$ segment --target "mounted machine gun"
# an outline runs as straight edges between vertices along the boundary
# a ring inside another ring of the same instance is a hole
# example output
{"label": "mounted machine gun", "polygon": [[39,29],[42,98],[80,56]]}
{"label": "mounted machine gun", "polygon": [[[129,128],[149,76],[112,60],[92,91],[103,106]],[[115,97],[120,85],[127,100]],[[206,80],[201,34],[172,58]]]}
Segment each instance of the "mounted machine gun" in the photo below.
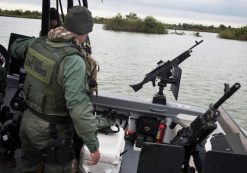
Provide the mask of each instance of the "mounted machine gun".
{"label": "mounted machine gun", "polygon": [[[217,127],[216,123],[217,119],[220,115],[220,113],[217,109],[229,98],[240,88],[240,84],[239,83],[235,83],[230,89],[228,84],[225,87],[225,92],[223,96],[214,104],[210,104],[208,110],[203,114],[199,116],[191,123],[189,127],[183,127],[182,129],[178,131],[176,136],[172,139],[170,143],[173,145],[181,146],[185,149],[185,154],[183,164],[183,173],[193,173],[192,169],[189,165],[190,157],[192,156],[194,161],[197,172],[201,173],[202,169],[202,161],[199,156],[199,152],[197,149],[198,145],[202,146],[204,145],[201,145],[208,137]],[[170,125],[170,128],[173,129],[177,123],[175,123]]]}
{"label": "mounted machine gun", "polygon": [[190,48],[172,60],[170,62],[169,60],[166,62],[162,61],[162,60],[157,63],[159,65],[155,69],[148,73],[144,79],[140,83],[132,85],[130,85],[133,89],[136,92],[142,88],[144,84],[151,81],[153,85],[154,86],[155,86],[155,82],[157,78],[160,79],[159,84],[158,82],[159,89],[158,93],[153,97],[153,103],[166,104],[166,98],[163,92],[165,86],[166,88],[167,84],[171,84],[171,89],[176,100],[177,100],[179,89],[182,70],[178,65],[191,56],[190,53],[191,53],[193,48],[197,46],[204,41],[202,40],[201,40],[194,45]]}

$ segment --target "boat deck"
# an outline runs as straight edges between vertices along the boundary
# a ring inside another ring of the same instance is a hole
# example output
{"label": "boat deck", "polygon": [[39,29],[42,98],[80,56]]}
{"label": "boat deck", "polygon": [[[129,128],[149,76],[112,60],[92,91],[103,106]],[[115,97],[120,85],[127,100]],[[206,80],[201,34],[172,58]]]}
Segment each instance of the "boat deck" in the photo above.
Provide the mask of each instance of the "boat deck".
{"label": "boat deck", "polygon": [[[138,164],[139,157],[140,151],[137,151],[133,150],[133,146],[131,142],[127,140],[126,139],[125,151],[126,151],[123,155],[121,168],[120,169],[120,173],[136,173]],[[15,157],[17,166],[14,168],[8,168],[5,161],[0,164],[0,172],[3,173],[17,173],[18,171],[18,166],[20,162],[21,158],[21,151],[19,148],[16,152]]]}
{"label": "boat deck", "polygon": [[127,140],[126,141],[125,150],[126,150],[128,151],[124,154],[123,155],[122,163],[120,171],[120,173],[136,173],[137,171],[138,163],[139,159],[140,151],[137,151],[133,150],[133,146],[131,142]]}
{"label": "boat deck", "polygon": [[[125,142],[125,147],[126,148],[123,150],[127,152],[123,152],[121,165],[119,173],[136,173],[137,171],[140,153],[140,151],[138,151],[134,150],[133,144],[130,140],[126,139]],[[0,172],[3,173],[18,173],[17,168],[20,162],[21,156],[21,151],[19,148],[17,151],[16,149],[15,157],[17,165],[17,167],[13,168],[8,168],[6,163],[1,163],[0,166]],[[160,157],[161,163],[163,163],[163,161],[166,165],[168,164],[167,162],[171,161],[171,165],[173,163],[171,155],[169,155],[169,151],[171,150],[167,150],[165,154],[163,153],[162,157]],[[246,160],[247,156],[246,158],[246,153],[244,152],[245,154],[243,155],[234,155],[238,158],[236,159],[239,159]],[[153,154],[152,158],[152,160],[158,159],[158,155],[156,158]],[[239,140],[239,144],[236,148],[239,150],[241,143]],[[176,160],[178,158],[180,157],[177,155],[175,155]],[[226,146],[221,146],[221,148],[226,148]],[[236,139],[235,140],[236,134],[233,140],[236,141]],[[225,143],[220,144],[223,145],[225,145]],[[239,167],[239,164],[238,163],[234,163],[234,164],[238,164]],[[221,162],[222,161],[219,161],[219,165]],[[235,142],[235,146],[236,144],[236,142]],[[233,150],[235,149],[233,148],[232,148]],[[239,161],[242,162],[241,160]]]}

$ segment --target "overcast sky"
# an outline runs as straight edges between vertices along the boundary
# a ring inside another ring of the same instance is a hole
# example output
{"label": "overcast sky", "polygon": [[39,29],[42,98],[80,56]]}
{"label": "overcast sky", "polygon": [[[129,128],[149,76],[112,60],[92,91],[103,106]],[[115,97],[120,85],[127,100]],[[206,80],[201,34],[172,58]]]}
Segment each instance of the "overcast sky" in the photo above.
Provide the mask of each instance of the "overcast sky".
{"label": "overcast sky", "polygon": [[[132,12],[136,13],[140,17],[153,16],[159,20],[166,23],[191,23],[207,25],[214,25],[218,26],[220,24],[236,26],[247,26],[247,0],[103,0],[102,4],[101,0],[89,0],[89,8],[92,12],[93,16],[108,17],[114,16],[118,13],[124,15]],[[0,8],[5,9],[11,9],[36,10],[41,11],[41,0],[0,0]],[[61,0],[64,2],[68,0]],[[51,0],[55,2],[57,1]]]}

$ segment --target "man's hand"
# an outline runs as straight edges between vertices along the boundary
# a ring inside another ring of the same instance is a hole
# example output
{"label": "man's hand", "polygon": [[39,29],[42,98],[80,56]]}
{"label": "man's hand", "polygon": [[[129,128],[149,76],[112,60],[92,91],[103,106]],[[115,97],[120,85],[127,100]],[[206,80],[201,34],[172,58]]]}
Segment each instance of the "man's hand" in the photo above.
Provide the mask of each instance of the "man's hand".
{"label": "man's hand", "polygon": [[99,160],[101,155],[99,149],[97,149],[94,153],[90,153],[91,158],[92,160],[88,162],[88,165],[93,165],[97,164],[97,163]]}

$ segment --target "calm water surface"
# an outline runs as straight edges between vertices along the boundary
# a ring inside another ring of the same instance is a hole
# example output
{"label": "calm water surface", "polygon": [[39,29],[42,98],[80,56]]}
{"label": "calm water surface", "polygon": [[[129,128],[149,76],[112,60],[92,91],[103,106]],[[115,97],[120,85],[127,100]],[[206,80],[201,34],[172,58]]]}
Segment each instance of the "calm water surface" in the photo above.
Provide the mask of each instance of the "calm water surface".
{"label": "calm water surface", "polygon": [[[232,84],[238,82],[242,85],[241,89],[230,98],[223,106],[241,126],[247,129],[247,49],[247,42],[221,39],[217,38],[217,34],[211,33],[200,33],[202,37],[194,37],[191,32],[186,32],[186,35],[181,36],[172,34],[162,35],[147,34],[107,31],[102,29],[102,25],[95,24],[94,30],[90,35],[91,43],[93,47],[93,55],[98,61],[100,65],[99,82],[99,92],[104,91],[106,92],[119,93],[123,95],[129,95],[151,100],[154,93],[158,92],[158,87],[152,87],[151,83],[145,84],[143,88],[136,93],[128,86],[142,81],[146,74],[156,67],[156,63],[160,60],[166,61],[174,58],[185,50],[192,46],[196,40],[204,39],[204,42],[193,50],[190,57],[180,65],[183,71],[180,88],[179,96],[177,102],[185,104],[190,104],[207,108],[210,103],[214,103],[223,95],[224,83],[228,83]],[[22,19],[6,17],[0,17],[0,43],[7,48],[9,36],[11,32],[33,36],[38,36],[40,29],[40,20],[28,19]],[[169,101],[175,102],[168,85],[165,91],[166,96]]]}

